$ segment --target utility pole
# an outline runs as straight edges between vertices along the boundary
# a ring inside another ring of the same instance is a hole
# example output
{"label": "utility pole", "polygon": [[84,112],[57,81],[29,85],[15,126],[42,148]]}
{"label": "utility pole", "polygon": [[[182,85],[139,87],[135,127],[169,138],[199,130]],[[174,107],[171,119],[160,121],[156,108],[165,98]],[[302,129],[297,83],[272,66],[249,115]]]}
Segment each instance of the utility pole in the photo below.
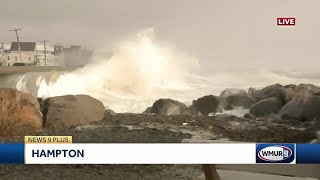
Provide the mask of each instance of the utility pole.
{"label": "utility pole", "polygon": [[64,65],[64,56],[63,43],[56,43],[55,46],[57,47],[57,51],[60,52],[61,50],[61,53],[55,54],[55,57],[58,57],[58,63],[63,63]]}
{"label": "utility pole", "polygon": [[40,41],[44,43],[44,61],[46,67],[47,65],[47,55],[46,46],[46,42],[50,42],[47,40],[42,40],[44,41]]}
{"label": "utility pole", "polygon": [[0,62],[1,66],[5,66],[5,61],[3,57],[4,53],[4,43],[1,43],[1,51]]}
{"label": "utility pole", "polygon": [[10,31],[15,31],[17,39],[18,47],[20,62],[21,63],[22,62],[21,49],[19,37],[18,32],[19,30],[23,30],[21,28],[17,29],[17,28],[13,29],[10,29]]}

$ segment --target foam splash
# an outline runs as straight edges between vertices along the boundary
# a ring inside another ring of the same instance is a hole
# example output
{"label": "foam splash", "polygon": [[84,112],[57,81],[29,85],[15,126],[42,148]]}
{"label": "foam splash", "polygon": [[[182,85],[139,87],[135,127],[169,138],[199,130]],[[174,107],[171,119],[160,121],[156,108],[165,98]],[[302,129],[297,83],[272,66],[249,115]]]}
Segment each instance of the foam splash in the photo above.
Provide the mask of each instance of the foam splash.
{"label": "foam splash", "polygon": [[48,82],[43,79],[39,82],[38,97],[47,97],[71,94],[88,94],[102,101],[107,107],[119,112],[140,112],[147,107],[151,105],[154,100],[161,97],[175,96],[185,90],[191,90],[193,87],[186,81],[186,76],[198,70],[199,66],[197,59],[187,55],[177,50],[170,45],[156,40],[153,33],[152,29],[148,29],[137,35],[130,41],[123,42],[117,45],[111,58],[94,58],[91,64],[80,70],[74,72],[61,75],[55,82]]}
{"label": "foam splash", "polygon": [[[223,68],[216,64],[216,69],[212,70],[208,76],[204,77],[199,75],[198,72],[200,67],[197,59],[180,51],[170,44],[157,40],[155,37],[152,29],[148,29],[139,33],[129,40],[120,43],[114,48],[112,57],[99,56],[95,56],[92,60],[90,64],[79,70],[62,74],[59,70],[51,72],[32,72],[21,75],[12,75],[7,79],[0,79],[0,86],[9,87],[13,86],[20,90],[39,97],[48,97],[71,94],[87,94],[103,102],[106,107],[118,112],[126,112],[141,113],[155,101],[160,98],[171,98],[190,105],[193,100],[208,94],[217,95],[226,88],[233,88],[246,90],[250,87],[261,88],[275,83],[286,84],[310,83],[311,84],[320,85],[320,75],[318,72],[300,73],[292,73],[285,71],[278,72],[267,69],[244,69],[238,68],[236,64],[230,64],[230,67],[223,66]],[[241,116],[248,111],[239,109],[232,111],[226,111],[223,113]],[[211,61],[207,63],[216,63]]]}

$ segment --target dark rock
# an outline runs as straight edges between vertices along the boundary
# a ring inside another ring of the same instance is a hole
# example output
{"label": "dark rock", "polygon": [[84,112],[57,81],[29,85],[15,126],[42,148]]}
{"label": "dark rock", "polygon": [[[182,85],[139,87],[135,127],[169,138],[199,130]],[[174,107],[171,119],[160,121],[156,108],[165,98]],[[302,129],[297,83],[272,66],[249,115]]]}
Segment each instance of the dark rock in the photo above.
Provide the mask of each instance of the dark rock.
{"label": "dark rock", "polygon": [[210,113],[216,113],[219,105],[219,101],[217,97],[212,95],[207,95],[209,96],[205,96],[193,101],[193,106],[203,115],[208,115]]}
{"label": "dark rock", "polygon": [[189,115],[198,115],[199,113],[199,111],[192,105],[190,106],[189,106],[186,114]]}
{"label": "dark rock", "polygon": [[244,90],[238,89],[234,89],[229,88],[225,89],[225,90],[221,92],[220,97],[227,97],[233,95],[242,94],[246,94],[248,93]]}
{"label": "dark rock", "polygon": [[40,106],[42,106],[44,101],[42,98],[37,98],[37,100]]}
{"label": "dark rock", "polygon": [[38,104],[39,102],[40,110],[43,114],[44,100],[43,98],[42,98],[37,98]]}
{"label": "dark rock", "polygon": [[44,105],[43,112],[44,110],[45,128],[59,129],[68,128],[83,125],[87,125],[93,122],[99,121],[103,119],[105,114],[105,108],[103,104],[98,100],[86,95],[69,95],[65,96],[61,96],[53,97],[49,98],[44,101]]}
{"label": "dark rock", "polygon": [[219,101],[223,103],[222,106],[223,106],[225,110],[231,110],[235,108],[233,107],[242,107],[246,109],[250,108],[255,102],[255,100],[248,95],[246,94],[238,94],[234,95],[231,95],[225,98],[223,99],[225,100]]}
{"label": "dark rock", "polygon": [[219,97],[219,104],[226,110],[232,110],[235,106],[239,107],[240,106],[245,108],[249,108],[254,102],[254,99],[253,99],[249,96],[245,90],[235,89],[230,89],[228,88],[221,92],[221,93]]}
{"label": "dark rock", "polygon": [[149,107],[142,113],[145,114],[151,114],[151,108],[153,107]]}
{"label": "dark rock", "polygon": [[283,123],[281,117],[278,115],[273,113],[269,113],[271,114],[268,114],[262,117],[258,118],[258,120],[262,121],[266,121],[276,123]]}
{"label": "dark rock", "polygon": [[187,106],[181,102],[170,99],[160,99],[156,101],[151,108],[151,113],[153,113],[161,115],[183,115],[187,113]]}
{"label": "dark rock", "polygon": [[288,84],[290,85],[286,85],[283,87],[290,89],[294,89],[298,86],[294,84]]}
{"label": "dark rock", "polygon": [[259,126],[255,129],[258,131],[270,131],[270,129],[266,126]]}
{"label": "dark rock", "polygon": [[223,113],[224,109],[223,106],[219,105],[217,109],[217,113]]}
{"label": "dark rock", "polygon": [[116,114],[113,110],[109,109],[108,109],[106,110],[105,111],[105,116],[115,116]]}
{"label": "dark rock", "polygon": [[298,97],[305,97],[310,96],[316,94],[320,92],[320,87],[310,84],[301,84],[293,88],[287,88],[286,91],[286,102],[288,102],[292,100],[293,98]]}
{"label": "dark rock", "polygon": [[310,95],[306,96],[298,96],[293,99],[283,107],[279,113],[279,114],[282,118],[283,119],[295,119],[303,122],[306,121],[312,121],[314,120],[319,121],[320,119],[320,96],[318,95],[314,95],[308,96]]}
{"label": "dark rock", "polygon": [[278,113],[278,112],[282,107],[282,103],[278,98],[274,97],[269,97],[271,98],[264,99],[258,102],[251,107],[249,112],[253,115],[257,117],[261,117],[272,113]]}
{"label": "dark rock", "polygon": [[262,89],[255,92],[252,92],[251,95],[257,102],[270,97],[275,97],[279,99],[284,105],[286,101],[285,102],[286,92],[285,87],[279,84],[273,84],[275,85],[268,86]]}
{"label": "dark rock", "polygon": [[255,116],[249,113],[246,113],[244,116],[244,118],[249,119],[255,119]]}
{"label": "dark rock", "polygon": [[309,143],[316,144],[320,144],[320,131],[318,131],[314,134],[316,134],[316,139],[313,140]]}
{"label": "dark rock", "polygon": [[258,89],[251,87],[248,89],[248,94],[251,98],[252,97],[254,96],[254,92],[255,94],[258,90]]}
{"label": "dark rock", "polygon": [[314,125],[314,123],[309,121],[305,121],[307,122],[303,122],[301,125],[301,127],[306,128],[312,128]]}

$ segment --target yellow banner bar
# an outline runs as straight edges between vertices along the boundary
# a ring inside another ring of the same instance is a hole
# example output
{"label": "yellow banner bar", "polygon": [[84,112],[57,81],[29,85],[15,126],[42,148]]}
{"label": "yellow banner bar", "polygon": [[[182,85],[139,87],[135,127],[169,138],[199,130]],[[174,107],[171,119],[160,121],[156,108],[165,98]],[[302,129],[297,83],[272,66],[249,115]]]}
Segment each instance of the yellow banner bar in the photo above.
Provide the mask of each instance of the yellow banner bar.
{"label": "yellow banner bar", "polygon": [[24,142],[26,143],[24,144],[31,143],[37,144],[46,143],[53,143],[57,144],[64,143],[72,143],[72,136],[25,136]]}

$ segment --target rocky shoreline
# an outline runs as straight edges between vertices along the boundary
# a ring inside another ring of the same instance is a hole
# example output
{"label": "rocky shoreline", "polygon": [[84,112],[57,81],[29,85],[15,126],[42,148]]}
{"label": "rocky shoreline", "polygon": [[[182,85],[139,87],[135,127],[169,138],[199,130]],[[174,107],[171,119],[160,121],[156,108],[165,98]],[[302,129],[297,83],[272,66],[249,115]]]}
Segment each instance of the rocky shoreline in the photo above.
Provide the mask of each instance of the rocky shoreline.
{"label": "rocky shoreline", "polygon": [[[209,140],[227,140],[247,142],[282,143],[319,143],[320,87],[304,84],[283,86],[278,83],[259,90],[250,88],[248,92],[243,90],[227,89],[218,96],[211,95],[205,96],[193,101],[192,105],[188,107],[182,103],[171,99],[161,99],[157,101],[142,114],[122,113],[116,113],[111,110],[105,110],[101,102],[87,95],[53,97],[45,99],[37,99],[28,94],[11,89],[0,89],[1,118],[0,135],[0,141],[14,143],[23,141],[23,135],[72,135],[74,142],[91,143],[179,143],[186,139]],[[12,165],[0,165],[0,179],[24,179],[25,175],[33,179],[42,177],[48,179],[57,178],[106,179],[125,179],[129,176],[133,179],[194,179],[202,173],[200,166],[184,165],[98,165],[91,166],[83,165],[54,165],[48,166],[34,165],[30,166]],[[248,108],[248,113],[241,117],[222,113],[240,107]]]}

